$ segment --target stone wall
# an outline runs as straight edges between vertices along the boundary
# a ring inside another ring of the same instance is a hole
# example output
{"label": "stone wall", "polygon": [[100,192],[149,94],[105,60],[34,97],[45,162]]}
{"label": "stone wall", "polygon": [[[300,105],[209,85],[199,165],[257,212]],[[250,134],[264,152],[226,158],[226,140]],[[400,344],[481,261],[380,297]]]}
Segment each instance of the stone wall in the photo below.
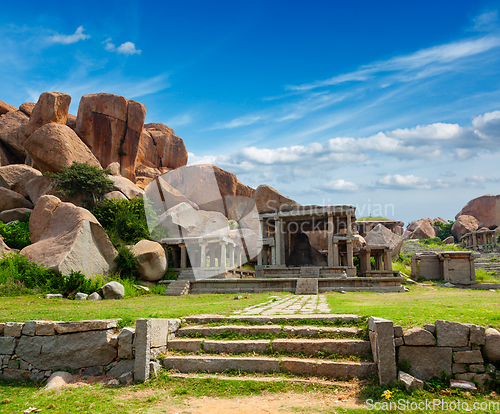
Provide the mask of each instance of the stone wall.
{"label": "stone wall", "polygon": [[438,320],[433,324],[425,325],[425,328],[412,328],[404,332],[401,326],[393,326],[392,321],[372,317],[369,321],[369,327],[370,339],[375,362],[378,364],[380,384],[386,385],[395,382],[397,371],[404,371],[420,380],[428,380],[434,377],[439,377],[443,371],[447,375],[459,380],[474,381],[482,387],[495,371],[495,366],[484,361],[498,361],[500,354],[500,333],[493,329],[486,330],[483,326]]}
{"label": "stone wall", "polygon": [[118,319],[69,322],[36,321],[0,323],[0,378],[12,380],[45,380],[55,371],[66,370],[90,376],[106,375],[119,378],[120,376],[133,374],[135,380],[144,381],[149,377],[151,359],[153,359],[166,349],[167,339],[173,337],[180,324],[180,319],[138,319],[135,329],[126,327],[120,330],[117,326]]}

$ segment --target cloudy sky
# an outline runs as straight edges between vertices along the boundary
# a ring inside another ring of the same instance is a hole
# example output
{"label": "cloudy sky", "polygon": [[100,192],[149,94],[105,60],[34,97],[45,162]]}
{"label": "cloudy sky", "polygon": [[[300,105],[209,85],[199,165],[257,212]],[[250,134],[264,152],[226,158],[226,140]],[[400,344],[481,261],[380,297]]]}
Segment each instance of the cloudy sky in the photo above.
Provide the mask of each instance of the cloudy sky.
{"label": "cloudy sky", "polygon": [[61,91],[72,95],[71,113],[76,114],[81,95],[106,91],[141,101],[148,107],[147,122],[164,122],[186,141],[191,163],[212,163],[236,174],[241,181],[254,187],[265,182],[302,204],[352,204],[358,206],[358,215],[382,215],[407,222],[427,216],[452,219],[469,199],[485,194],[500,194],[500,173],[497,166],[500,153],[500,1],[300,1],[159,1],[81,2],[77,5],[28,1],[3,3],[0,15],[0,99],[17,106],[26,101],[36,101],[42,91]]}

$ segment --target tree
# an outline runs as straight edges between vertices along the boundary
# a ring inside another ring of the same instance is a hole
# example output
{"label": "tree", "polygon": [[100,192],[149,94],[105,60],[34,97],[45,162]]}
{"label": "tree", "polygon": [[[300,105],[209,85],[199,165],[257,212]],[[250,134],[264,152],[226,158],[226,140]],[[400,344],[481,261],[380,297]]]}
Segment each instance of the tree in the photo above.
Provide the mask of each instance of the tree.
{"label": "tree", "polygon": [[113,181],[108,178],[110,171],[83,163],[73,162],[72,166],[64,168],[58,173],[45,173],[44,175],[51,180],[53,185],[58,187],[58,193],[71,196],[80,195],[84,196],[87,200],[93,202],[105,193],[113,189]]}

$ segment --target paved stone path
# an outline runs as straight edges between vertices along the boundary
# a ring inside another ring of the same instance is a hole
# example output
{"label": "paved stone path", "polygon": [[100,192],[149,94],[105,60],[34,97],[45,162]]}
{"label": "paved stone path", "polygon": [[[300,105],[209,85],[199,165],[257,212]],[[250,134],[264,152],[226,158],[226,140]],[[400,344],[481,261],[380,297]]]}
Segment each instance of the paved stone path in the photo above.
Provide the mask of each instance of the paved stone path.
{"label": "paved stone path", "polygon": [[245,308],[241,311],[236,311],[232,314],[249,315],[273,315],[296,314],[308,314],[331,313],[324,295],[294,295],[276,300],[277,297],[272,297],[266,302]]}

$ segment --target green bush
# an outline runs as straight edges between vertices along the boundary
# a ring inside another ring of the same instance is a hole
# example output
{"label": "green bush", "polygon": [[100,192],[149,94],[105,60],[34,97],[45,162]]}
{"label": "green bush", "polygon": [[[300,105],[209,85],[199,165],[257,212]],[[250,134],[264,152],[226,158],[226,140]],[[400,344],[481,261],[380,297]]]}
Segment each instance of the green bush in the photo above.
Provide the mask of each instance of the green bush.
{"label": "green bush", "polygon": [[102,200],[97,202],[91,210],[94,215],[105,230],[114,246],[118,248],[122,247],[126,245],[134,244],[143,239],[151,240],[149,232],[145,213],[143,200],[139,198],[135,198],[131,200]]}
{"label": "green bush", "polygon": [[123,246],[118,249],[118,256],[114,259],[117,264],[117,273],[120,278],[125,279],[136,279],[138,276],[138,261],[136,257],[132,253],[128,247]]}
{"label": "green bush", "polygon": [[26,222],[21,222],[17,221],[6,224],[0,221],[0,232],[6,244],[11,248],[20,250],[27,246],[31,244],[29,229],[29,224]]}
{"label": "green bush", "polygon": [[437,221],[434,224],[435,228],[436,226],[438,231],[437,230],[438,237],[440,240],[444,240],[449,237],[454,235],[450,232],[452,227],[455,222],[450,220],[449,219],[447,224]]}

